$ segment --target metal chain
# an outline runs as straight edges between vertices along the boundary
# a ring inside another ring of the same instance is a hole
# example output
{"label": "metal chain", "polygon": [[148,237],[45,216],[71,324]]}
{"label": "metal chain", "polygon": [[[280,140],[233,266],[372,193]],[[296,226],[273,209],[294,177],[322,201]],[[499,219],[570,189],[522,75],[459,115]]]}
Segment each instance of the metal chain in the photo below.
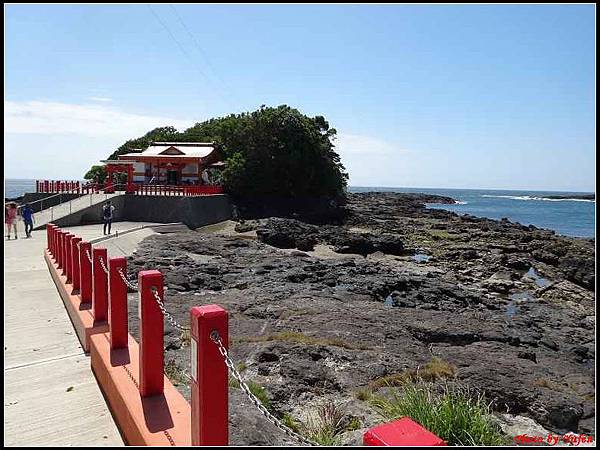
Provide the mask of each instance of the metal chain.
{"label": "metal chain", "polygon": [[171,313],[170,313],[165,309],[163,301],[161,300],[155,287],[153,287],[152,290],[155,299],[159,307],[163,313],[164,315],[174,327],[182,331],[188,331],[188,328],[181,326],[174,318]]}
{"label": "metal chain", "polygon": [[241,389],[264,416],[271,423],[277,427],[289,436],[304,444],[312,446],[317,446],[318,444],[298,434],[284,424],[262,405],[259,399],[251,392],[249,387],[243,380],[241,375],[237,369],[234,363],[229,356],[227,350],[223,345],[220,336],[216,330],[210,334],[211,339],[218,347],[219,351],[223,357],[226,364],[234,378],[238,381]]}
{"label": "metal chain", "polygon": [[89,259],[90,264],[92,264],[93,263],[89,250],[86,250],[86,254],[88,261]]}
{"label": "metal chain", "polygon": [[118,268],[117,271],[124,283],[131,289],[135,291],[138,290],[138,285],[127,279],[121,268]]}
{"label": "metal chain", "polygon": [[100,257],[98,258],[100,263],[101,267],[106,274],[107,275],[109,275],[109,272],[105,265],[103,258]]}

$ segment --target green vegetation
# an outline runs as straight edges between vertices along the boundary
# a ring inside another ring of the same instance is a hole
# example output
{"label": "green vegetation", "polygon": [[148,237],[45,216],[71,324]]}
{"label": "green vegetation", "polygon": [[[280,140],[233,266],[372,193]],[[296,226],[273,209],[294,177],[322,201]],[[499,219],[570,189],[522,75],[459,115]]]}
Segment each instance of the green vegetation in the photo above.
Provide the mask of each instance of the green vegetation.
{"label": "green vegetation", "polygon": [[223,174],[224,185],[229,194],[246,196],[269,195],[284,197],[319,197],[334,198],[343,194],[348,177],[338,155],[334,149],[334,141],[337,133],[322,116],[309,117],[286,105],[275,107],[262,107],[256,111],[215,118],[199,123],[181,133],[169,126],[154,129],[140,138],[128,140],[110,155],[108,159],[117,159],[118,155],[144,150],[153,141],[215,142],[227,164]]}
{"label": "green vegetation", "polygon": [[408,416],[444,440],[450,445],[508,445],[509,441],[490,419],[491,411],[489,406],[482,395],[474,395],[466,389],[452,385],[445,384],[441,390],[432,383],[419,381],[405,383],[400,391],[394,391],[391,396],[373,396],[370,402],[382,415],[387,420],[391,420],[401,417]]}
{"label": "green vegetation", "polygon": [[234,342],[257,342],[280,341],[299,343],[310,345],[334,346],[354,350],[368,350],[370,347],[360,344],[355,344],[347,342],[340,338],[319,338],[296,332],[288,332],[287,331],[266,335],[243,337],[238,337],[231,340]]}
{"label": "green vegetation", "polygon": [[288,413],[284,413],[281,419],[282,423],[295,432],[298,433],[300,432],[300,426],[301,424],[289,414]]}
{"label": "green vegetation", "polygon": [[438,379],[455,377],[456,373],[456,367],[438,357],[433,357],[423,368],[417,369],[406,370],[400,373],[388,375],[372,381],[369,386],[372,390],[376,390],[382,387],[403,385],[407,382],[420,380],[427,381],[433,381]]}
{"label": "green vegetation", "polygon": [[311,440],[321,445],[339,445],[339,435],[346,430],[350,419],[347,416],[342,408],[330,401],[317,408],[316,413],[309,416],[306,422],[299,427],[301,433]]}
{"label": "green vegetation", "polygon": [[271,411],[272,407],[268,394],[265,388],[261,386],[257,383],[253,381],[249,381],[247,384],[251,393],[259,399],[261,403],[267,410]]}
{"label": "green vegetation", "polygon": [[164,372],[172,383],[176,386],[180,384],[187,383],[189,379],[184,369],[179,366],[174,359],[170,359],[166,361],[164,368]]}
{"label": "green vegetation", "polygon": [[454,234],[450,234],[450,233],[444,230],[435,230],[429,229],[431,230],[427,230],[428,234],[435,240],[455,240],[460,239],[460,236]]}
{"label": "green vegetation", "polygon": [[107,176],[107,172],[105,166],[99,165],[95,165],[90,168],[90,170],[84,175],[84,179],[93,181],[103,183]]}

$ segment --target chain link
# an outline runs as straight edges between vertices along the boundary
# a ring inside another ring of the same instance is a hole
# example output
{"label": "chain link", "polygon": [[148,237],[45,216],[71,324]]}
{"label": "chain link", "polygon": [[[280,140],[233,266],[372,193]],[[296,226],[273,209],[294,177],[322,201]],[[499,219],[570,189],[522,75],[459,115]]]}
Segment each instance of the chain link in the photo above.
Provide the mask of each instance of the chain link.
{"label": "chain link", "polygon": [[159,307],[160,308],[164,315],[174,327],[182,331],[188,331],[188,328],[181,326],[175,319],[165,308],[163,301],[161,300],[155,287],[152,288],[153,295]]}
{"label": "chain link", "polygon": [[101,267],[106,274],[107,275],[109,275],[109,272],[105,265],[103,258],[100,257],[98,258],[100,263]]}
{"label": "chain link", "polygon": [[118,268],[117,271],[124,283],[131,289],[135,291],[139,290],[138,289],[138,285],[127,279],[121,268]]}
{"label": "chain link", "polygon": [[91,264],[93,263],[89,250],[86,249],[86,256],[89,261],[90,265]]}
{"label": "chain link", "polygon": [[211,339],[217,346],[226,364],[234,378],[239,382],[240,387],[242,390],[250,400],[265,417],[268,421],[277,427],[289,436],[304,444],[312,446],[317,446],[318,444],[298,434],[284,424],[269,411],[251,391],[248,385],[243,380],[241,375],[235,366],[234,362],[230,358],[226,348],[223,345],[220,336],[216,330],[210,334]]}

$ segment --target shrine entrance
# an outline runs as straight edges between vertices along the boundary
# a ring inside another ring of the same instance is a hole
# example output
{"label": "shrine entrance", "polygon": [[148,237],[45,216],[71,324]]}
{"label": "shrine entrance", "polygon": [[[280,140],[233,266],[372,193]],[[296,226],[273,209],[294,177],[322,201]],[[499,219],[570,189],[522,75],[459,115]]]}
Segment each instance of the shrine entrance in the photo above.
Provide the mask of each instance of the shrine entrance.
{"label": "shrine entrance", "polygon": [[[106,164],[107,176],[105,184],[105,192],[110,193],[114,193],[116,187],[125,187],[125,191],[128,193],[134,192],[133,179],[133,162],[117,161],[109,161],[102,161]],[[127,172],[127,179],[125,184],[117,182],[116,184],[113,178],[114,174],[122,173]]]}
{"label": "shrine entrance", "polygon": [[166,184],[169,185],[178,185],[179,183],[179,171],[175,170],[167,170],[166,175]]}

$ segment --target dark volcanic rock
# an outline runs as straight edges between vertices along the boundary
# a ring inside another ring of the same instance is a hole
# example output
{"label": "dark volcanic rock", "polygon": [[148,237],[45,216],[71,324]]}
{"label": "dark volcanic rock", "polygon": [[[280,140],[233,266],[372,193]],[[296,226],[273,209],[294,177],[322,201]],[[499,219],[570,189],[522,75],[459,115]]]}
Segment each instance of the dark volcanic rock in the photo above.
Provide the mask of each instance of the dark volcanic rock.
{"label": "dark volcanic rock", "polygon": [[[317,226],[294,219],[272,218],[259,221],[256,241],[234,236],[188,232],[151,236],[142,242],[136,254],[128,259],[130,275],[141,269],[158,269],[164,273],[167,286],[165,305],[180,323],[188,324],[190,306],[218,303],[228,310],[230,319],[231,356],[247,367],[243,375],[264,387],[276,414],[303,412],[315,401],[328,397],[347,402],[349,408],[369,408],[353,394],[379,377],[423,367],[434,355],[456,367],[458,381],[486,395],[497,410],[527,415],[554,432],[594,432],[595,356],[594,241],[561,237],[541,229],[425,208],[423,203],[434,198],[412,194],[349,194],[344,224]],[[281,445],[286,440],[245,401],[238,390],[232,390],[232,443]],[[189,367],[189,347],[179,341],[179,332],[165,321],[166,358],[173,358],[180,367]],[[137,295],[130,296],[130,324],[133,335],[138,333]],[[525,275],[531,266],[550,282],[543,287]],[[310,250],[323,243],[344,254],[324,256]],[[428,262],[415,263],[408,248],[433,257]],[[364,417],[365,425],[373,425],[377,419]],[[177,385],[189,397],[187,385]]]}

